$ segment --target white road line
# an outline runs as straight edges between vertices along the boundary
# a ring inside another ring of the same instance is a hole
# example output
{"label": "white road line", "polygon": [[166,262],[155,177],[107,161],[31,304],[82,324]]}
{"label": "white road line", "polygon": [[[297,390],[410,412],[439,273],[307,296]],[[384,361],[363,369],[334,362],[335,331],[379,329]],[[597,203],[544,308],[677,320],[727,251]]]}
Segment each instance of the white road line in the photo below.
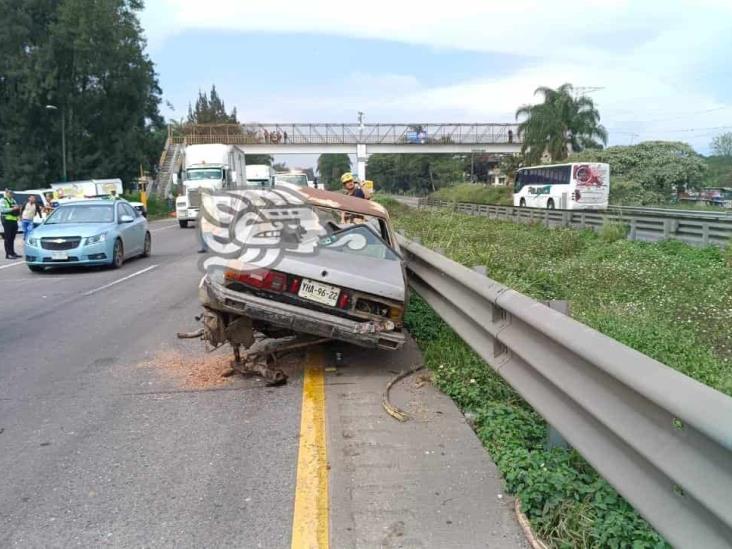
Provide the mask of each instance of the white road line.
{"label": "white road line", "polygon": [[0,270],[23,264],[26,262],[24,261],[19,261],[17,262],[5,265],[0,266]]}
{"label": "white road line", "polygon": [[160,228],[152,229],[150,231],[151,233],[154,232],[165,230],[176,227],[179,225],[177,224],[174,224]]}
{"label": "white road line", "polygon": [[158,265],[153,265],[146,268],[114,281],[97,288],[84,293],[83,296],[89,296],[120,283],[147,272],[152,270],[158,267]]}

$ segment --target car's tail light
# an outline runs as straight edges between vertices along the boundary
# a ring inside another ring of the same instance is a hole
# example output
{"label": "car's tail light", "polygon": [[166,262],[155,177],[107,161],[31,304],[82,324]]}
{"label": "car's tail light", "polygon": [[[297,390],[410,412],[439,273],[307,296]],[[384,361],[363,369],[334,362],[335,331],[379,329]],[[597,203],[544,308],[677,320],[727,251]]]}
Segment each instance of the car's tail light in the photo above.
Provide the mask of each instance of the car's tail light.
{"label": "car's tail light", "polygon": [[287,278],[285,274],[273,271],[265,270],[260,270],[243,272],[231,270],[227,270],[225,273],[226,280],[238,282],[254,288],[268,290],[276,292],[284,292],[287,286]]}
{"label": "car's tail light", "polygon": [[290,282],[289,289],[289,293],[296,294],[298,293],[300,287],[301,281],[301,279],[297,277],[293,277]]}
{"label": "car's tail light", "polygon": [[342,290],[337,303],[337,307],[341,309],[347,309],[350,304],[350,294],[347,292]]}
{"label": "car's tail light", "polygon": [[403,312],[403,308],[398,306],[391,306],[389,309],[389,318],[394,321],[399,321],[402,317]]}

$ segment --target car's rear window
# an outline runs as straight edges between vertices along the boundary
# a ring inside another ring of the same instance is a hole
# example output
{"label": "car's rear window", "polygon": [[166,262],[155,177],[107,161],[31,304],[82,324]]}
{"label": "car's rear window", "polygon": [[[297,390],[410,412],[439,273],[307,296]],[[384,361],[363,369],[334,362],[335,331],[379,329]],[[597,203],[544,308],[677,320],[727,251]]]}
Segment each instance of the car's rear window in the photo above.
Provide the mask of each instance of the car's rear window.
{"label": "car's rear window", "polygon": [[378,259],[399,260],[399,256],[376,234],[372,228],[364,224],[357,224],[334,233],[320,240],[319,244],[327,249],[347,254],[374,257]]}

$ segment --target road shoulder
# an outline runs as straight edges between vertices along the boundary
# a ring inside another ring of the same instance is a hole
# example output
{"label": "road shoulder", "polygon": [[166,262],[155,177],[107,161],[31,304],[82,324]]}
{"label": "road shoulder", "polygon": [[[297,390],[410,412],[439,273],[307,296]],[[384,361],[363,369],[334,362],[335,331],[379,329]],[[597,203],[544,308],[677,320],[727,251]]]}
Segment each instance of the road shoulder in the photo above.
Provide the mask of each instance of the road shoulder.
{"label": "road shoulder", "polygon": [[[387,415],[382,406],[382,395],[388,382],[399,372],[408,370],[421,363],[421,357],[414,343],[410,341],[404,350],[392,353],[369,351],[347,346],[333,346],[326,357],[327,442],[330,467],[330,527],[331,547],[528,547],[514,513],[512,498],[504,494],[499,472],[453,402],[429,383],[423,371],[396,384],[392,390],[392,402],[413,417],[404,424]],[[335,366],[335,351],[343,354],[343,366]]]}

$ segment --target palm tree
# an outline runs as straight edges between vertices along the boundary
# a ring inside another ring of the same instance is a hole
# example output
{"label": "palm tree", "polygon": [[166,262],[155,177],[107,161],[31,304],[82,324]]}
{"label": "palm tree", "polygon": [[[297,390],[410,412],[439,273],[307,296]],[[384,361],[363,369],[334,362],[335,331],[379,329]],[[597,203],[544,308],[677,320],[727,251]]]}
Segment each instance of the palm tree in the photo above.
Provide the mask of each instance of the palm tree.
{"label": "palm tree", "polygon": [[600,116],[591,98],[583,96],[577,98],[573,96],[572,84],[566,83],[555,90],[547,87],[540,87],[535,90],[535,94],[542,94],[545,102],[534,105],[523,105],[516,112],[516,118],[525,117],[518,127],[518,135],[523,139],[522,152],[530,165],[538,163],[545,150],[554,161],[561,161],[566,159],[570,153],[580,151],[586,148],[600,148],[607,143],[607,131],[600,123]]}

